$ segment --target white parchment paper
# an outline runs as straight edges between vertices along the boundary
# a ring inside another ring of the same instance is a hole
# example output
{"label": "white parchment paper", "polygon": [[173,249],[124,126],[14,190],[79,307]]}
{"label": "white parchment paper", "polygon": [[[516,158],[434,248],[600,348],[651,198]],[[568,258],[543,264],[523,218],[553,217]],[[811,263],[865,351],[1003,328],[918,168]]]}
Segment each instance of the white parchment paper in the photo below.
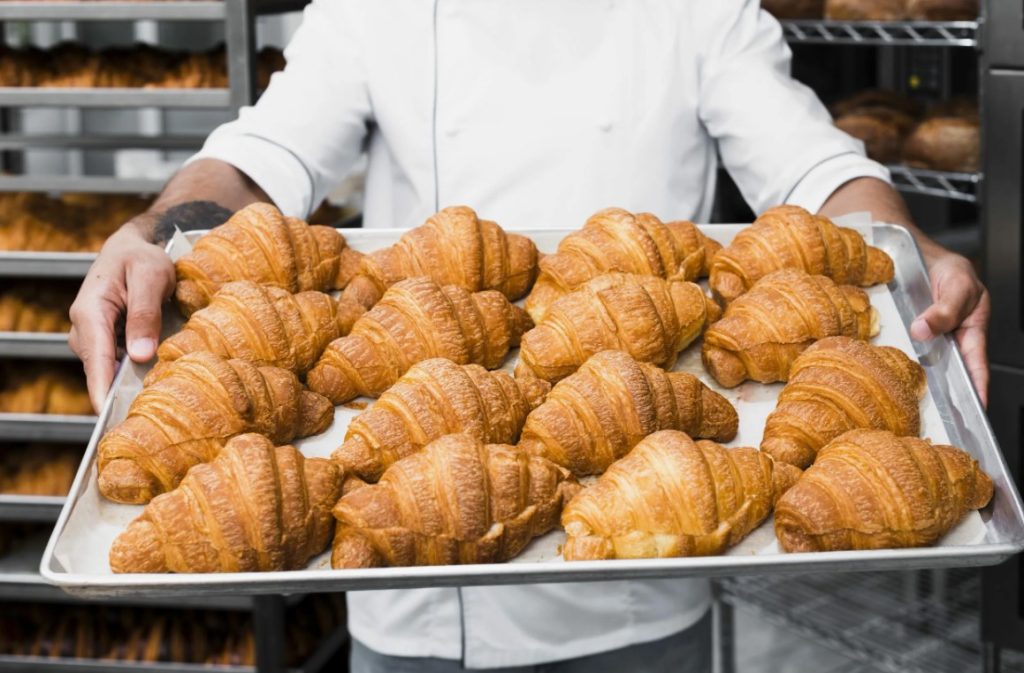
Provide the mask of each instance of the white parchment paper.
{"label": "white parchment paper", "polygon": [[[55,549],[55,557],[68,573],[109,576],[108,552],[113,540],[143,508],[109,502],[100,496],[96,483],[96,470],[93,462],[89,476],[77,498],[64,531]],[[773,409],[782,384],[765,385],[749,381],[734,389],[723,389],[702,369],[699,340],[681,354],[674,369],[691,372],[736,405],[740,420],[738,436],[728,446],[759,446],[767,416]],[[897,347],[916,360],[915,350],[888,287],[876,286],[867,290],[872,304],[880,314],[880,332],[872,343]],[[321,435],[294,442],[307,457],[326,457],[341,443],[350,420],[373,401],[367,398],[337,407],[333,424]],[[119,386],[107,426],[111,427],[125,417],[128,405],[140,389],[148,366],[130,365]],[[560,529],[535,540],[513,563],[562,562],[560,554],[565,535]],[[770,519],[727,553],[731,555],[767,555],[780,553]],[[940,547],[981,543],[985,536],[985,525],[978,512],[972,512],[939,542]],[[937,443],[948,443],[948,437],[930,391],[921,403],[922,435]],[[392,243],[401,231],[346,230],[344,234],[353,248],[367,252]],[[559,231],[528,232],[543,252],[552,253],[569,230]],[[856,229],[871,240],[871,217],[866,213],[855,213],[836,221]],[[740,229],[742,225],[709,225],[702,228],[706,234],[726,245]],[[164,335],[177,331],[184,320],[170,307],[166,312]],[[187,238],[177,234],[172,242],[170,252],[175,259],[190,248]],[[309,569],[329,570],[329,553],[324,553],[310,562]],[[504,368],[511,373],[518,353],[512,352]]]}

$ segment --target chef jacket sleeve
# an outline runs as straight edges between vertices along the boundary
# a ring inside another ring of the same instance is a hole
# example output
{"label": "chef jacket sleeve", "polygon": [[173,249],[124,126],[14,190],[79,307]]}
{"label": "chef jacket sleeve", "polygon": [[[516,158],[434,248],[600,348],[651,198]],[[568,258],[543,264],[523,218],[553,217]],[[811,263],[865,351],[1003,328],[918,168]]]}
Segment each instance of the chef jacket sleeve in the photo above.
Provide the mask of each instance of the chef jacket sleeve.
{"label": "chef jacket sleeve", "polygon": [[371,115],[357,18],[351,3],[343,0],[316,0],[306,7],[302,23],[285,51],[287,67],[273,75],[269,86],[255,105],[241,109],[238,119],[218,127],[208,138],[200,152],[189,159],[214,158],[232,164],[256,183],[286,215],[306,217],[351,169],[361,153]]}
{"label": "chef jacket sleeve", "polygon": [[700,84],[699,117],[710,135],[716,139],[723,162],[748,203],[758,213],[781,203],[798,204],[815,213],[835,190],[849,180],[860,177],[874,177],[889,182],[889,173],[883,166],[866,158],[862,143],[834,127],[831,116],[812,90],[790,77],[791,52],[782,35],[780,24],[760,7],[760,0],[718,0],[692,3],[694,38],[701,41],[699,71]]}

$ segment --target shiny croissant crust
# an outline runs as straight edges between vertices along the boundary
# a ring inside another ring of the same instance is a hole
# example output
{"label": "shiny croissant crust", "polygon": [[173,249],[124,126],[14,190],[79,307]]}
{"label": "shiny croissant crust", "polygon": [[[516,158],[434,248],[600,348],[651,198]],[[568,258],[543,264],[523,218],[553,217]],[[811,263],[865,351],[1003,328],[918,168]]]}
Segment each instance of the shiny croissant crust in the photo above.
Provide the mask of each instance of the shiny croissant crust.
{"label": "shiny croissant crust", "polygon": [[664,367],[673,364],[678,353],[698,337],[706,325],[718,317],[718,306],[705,296],[698,285],[684,281],[667,281],[659,277],[613,273],[600,276],[555,301],[545,315],[545,319],[523,337],[516,374],[535,376],[553,383],[573,373],[591,356],[603,350],[622,350],[638,361],[648,362]]}
{"label": "shiny croissant crust", "polygon": [[864,340],[878,333],[878,316],[864,291],[851,286],[838,286],[827,277],[810,275],[794,268],[775,272],[759,280],[750,291],[729,304],[721,320],[713,324],[704,335],[702,357],[706,370],[724,387],[734,387],[749,378],[764,383],[787,380],[792,361],[815,340],[830,336],[846,336]]}
{"label": "shiny croissant crust", "polygon": [[459,365],[442,358],[434,358],[415,364],[367,410],[355,417],[348,426],[343,444],[331,456],[364,481],[377,481],[385,470],[398,460],[420,449],[433,440],[448,434],[465,433],[486,443],[511,443],[517,440],[528,413],[542,402],[551,386],[537,379],[515,380],[502,371],[490,372],[475,364]]}
{"label": "shiny croissant crust", "polygon": [[667,372],[647,363],[639,363],[622,351],[603,351],[587,360],[575,373],[557,383],[543,404],[527,416],[519,447],[532,453],[543,456],[581,476],[602,473],[645,437],[659,430],[672,429],[684,431],[692,436],[728,441],[735,437],[738,425],[737,412],[726,399],[709,389],[695,377],[685,372]]}
{"label": "shiny croissant crust", "polygon": [[561,241],[555,254],[545,256],[540,262],[540,274],[525,304],[526,310],[536,322],[541,320],[552,302],[597,276],[610,272],[621,272],[655,276],[671,280],[694,280],[708,273],[711,259],[722,246],[702,234],[692,222],[682,221],[664,223],[650,213],[633,214],[619,208],[609,208],[600,211],[588,219],[583,228],[569,235]]}
{"label": "shiny croissant crust", "polygon": [[442,286],[423,277],[402,281],[389,288],[379,303],[356,322],[350,334],[331,343],[307,377],[310,389],[324,395],[336,404],[364,395],[378,397],[393,384],[415,363],[435,357],[444,357],[458,364],[479,364],[490,370],[501,367],[510,348],[518,345],[521,336],[532,324],[525,312],[512,304],[497,290],[471,293],[455,285]]}
{"label": "shiny croissant crust", "polygon": [[970,510],[983,508],[993,496],[993,483],[969,454],[955,447],[934,444],[915,437],[899,437],[885,430],[856,429],[845,433],[821,449],[815,462],[776,504],[775,529],[781,547],[789,552],[877,549],[931,545],[949,530]]}
{"label": "shiny croissant crust", "polygon": [[187,316],[208,304],[221,285],[233,281],[248,280],[261,284],[272,285],[293,293],[311,290],[324,290],[344,287],[354,274],[362,255],[348,247],[344,237],[334,228],[308,224],[295,218],[286,217],[270,203],[255,203],[237,212],[224,224],[215,228],[197,241],[193,250],[176,261],[177,283],[175,296],[182,310]]}
{"label": "shiny croissant crust", "polygon": [[667,429],[648,436],[627,455],[613,464],[593,485],[586,488],[567,505],[561,517],[567,538],[563,551],[566,560],[582,560],[692,556],[720,554],[737,543],[764,521],[778,497],[796,481],[800,471],[790,465],[774,463],[769,457],[753,448],[727,448],[706,439],[695,443],[686,433]]}
{"label": "shiny croissant crust", "polygon": [[730,302],[751,288],[757,280],[778,269],[795,268],[826,276],[840,284],[867,286],[891,281],[894,274],[893,261],[884,251],[866,244],[860,234],[853,229],[838,227],[825,217],[813,215],[798,206],[778,206],[765,212],[749,227],[740,232],[731,244],[717,253],[711,263],[709,284],[716,295],[726,302]]}
{"label": "shiny croissant crust", "polygon": [[303,389],[295,375],[287,370],[271,367],[257,367],[243,360],[224,360],[208,352],[187,355],[169,364],[131,403],[126,419],[108,431],[100,441],[98,449],[99,490],[106,498],[122,503],[143,504],[159,494],[175,488],[194,465],[212,460],[232,436],[248,432],[256,432],[267,436],[276,444],[323,432],[333,419],[333,408],[325,398]]}
{"label": "shiny croissant crust", "polygon": [[243,359],[260,366],[273,366],[287,369],[300,375],[310,369],[330,342],[341,335],[335,301],[327,294],[311,291],[294,294],[276,287],[257,284],[249,281],[227,283],[215,294],[209,305],[193,314],[180,331],[160,344],[157,354],[161,362],[173,361],[191,352],[208,351],[223,357]]}
{"label": "shiny croissant crust", "polygon": [[767,419],[761,449],[776,459],[804,468],[813,462],[819,449],[846,431],[858,428],[888,430],[900,436],[917,436],[920,431],[919,401],[926,391],[925,373],[922,367],[897,348],[872,345],[845,337],[832,337],[815,343],[796,359],[790,371],[789,381],[779,395],[776,408]]}
{"label": "shiny croissant crust", "polygon": [[442,285],[456,285],[471,292],[497,289],[511,301],[520,298],[528,292],[536,277],[538,253],[535,244],[526,236],[506,232],[494,222],[480,219],[470,207],[454,206],[444,209],[430,217],[424,224],[407,232],[393,245],[373,252],[363,258],[354,277],[342,294],[341,307],[345,333],[359,315],[377,303],[388,288],[400,281],[415,277],[427,277]]}
{"label": "shiny croissant crust", "polygon": [[333,528],[331,509],[341,492],[342,469],[330,460],[305,457],[292,446],[274,447],[268,438],[253,433],[232,438],[212,462],[193,467],[175,490],[155,497],[115,540],[108,556],[114,573],[176,573],[276,571],[299,569],[328,546]]}
{"label": "shiny croissant crust", "polygon": [[544,459],[505,445],[486,445],[464,434],[442,436],[422,450],[395,462],[375,485],[363,486],[344,495],[334,509],[337,524],[332,557],[333,568],[357,568],[387,566],[442,565],[501,562],[516,556],[530,540],[556,527],[563,506],[579,487],[568,472]]}

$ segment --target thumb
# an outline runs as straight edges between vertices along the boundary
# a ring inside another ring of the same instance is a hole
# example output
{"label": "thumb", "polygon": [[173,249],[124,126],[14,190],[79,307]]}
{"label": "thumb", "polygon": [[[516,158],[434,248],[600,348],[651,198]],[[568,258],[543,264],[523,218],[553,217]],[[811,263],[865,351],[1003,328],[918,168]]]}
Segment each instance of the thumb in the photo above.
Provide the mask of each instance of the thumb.
{"label": "thumb", "polygon": [[910,336],[917,341],[926,341],[956,329],[977,305],[978,297],[973,284],[966,279],[957,277],[937,287],[934,303],[914,319],[910,327]]}
{"label": "thumb", "polygon": [[125,333],[127,351],[132,360],[139,362],[149,361],[155,355],[161,327],[161,307],[166,291],[162,280],[146,273],[145,266],[130,269],[127,278],[127,299]]}

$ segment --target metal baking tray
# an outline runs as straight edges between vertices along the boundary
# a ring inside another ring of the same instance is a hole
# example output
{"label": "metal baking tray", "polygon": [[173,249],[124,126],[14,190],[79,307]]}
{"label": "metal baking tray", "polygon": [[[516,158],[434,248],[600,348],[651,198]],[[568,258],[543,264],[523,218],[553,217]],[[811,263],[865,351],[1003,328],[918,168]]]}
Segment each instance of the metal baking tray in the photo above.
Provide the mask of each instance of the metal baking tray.
{"label": "metal baking tray", "polygon": [[65,497],[58,496],[0,494],[0,521],[35,522],[56,522],[65,501]]}
{"label": "metal baking tray", "polygon": [[[995,482],[995,494],[989,507],[970,515],[933,548],[786,554],[778,551],[770,519],[735,548],[720,556],[663,559],[566,562],[558,555],[565,534],[556,530],[534,541],[520,556],[505,564],[331,570],[327,552],[299,571],[264,573],[113,575],[106,560],[110,542],[142,508],[104,502],[96,489],[96,448],[103,431],[122,418],[146,368],[124,365],[103,410],[66,503],[42,558],[41,576],[73,594],[86,596],[185,593],[285,593],[437,586],[517,584],[572,581],[894,569],[993,565],[1024,549],[1024,509],[958,350],[947,336],[926,344],[912,344],[906,330],[913,317],[932,302],[925,266],[914,241],[905,228],[883,224],[867,224],[861,230],[896,260],[896,277],[891,286],[870,288],[869,295],[882,316],[882,332],[874,342],[898,345],[918,358],[927,371],[930,392],[922,406],[923,433],[937,441],[951,441],[972,453]],[[729,445],[758,445],[764,419],[773,407],[781,384],[766,386],[750,382],[722,393],[739,406],[741,421],[740,437]],[[340,406],[333,426],[325,434],[295,443],[308,455],[326,455],[339,443],[348,419],[358,412]],[[354,248],[367,251],[396,240],[401,230],[349,230],[344,233]],[[700,366],[699,347],[690,346],[675,367],[694,372],[714,387],[713,382]],[[568,231],[527,231],[542,251],[552,251]],[[725,244],[743,227],[739,224],[701,227],[709,235]],[[752,433],[743,428],[760,420],[761,426]]]}
{"label": "metal baking tray", "polygon": [[0,277],[80,278],[84,278],[90,267],[97,257],[97,253],[46,252],[9,251],[0,251]]}
{"label": "metal baking tray", "polygon": [[11,358],[72,359],[76,358],[68,346],[68,333],[31,332],[18,332],[0,331],[0,357]]}
{"label": "metal baking tray", "polygon": [[0,439],[34,442],[52,441],[57,442],[84,442],[89,440],[97,423],[97,416],[45,414],[0,413]]}

